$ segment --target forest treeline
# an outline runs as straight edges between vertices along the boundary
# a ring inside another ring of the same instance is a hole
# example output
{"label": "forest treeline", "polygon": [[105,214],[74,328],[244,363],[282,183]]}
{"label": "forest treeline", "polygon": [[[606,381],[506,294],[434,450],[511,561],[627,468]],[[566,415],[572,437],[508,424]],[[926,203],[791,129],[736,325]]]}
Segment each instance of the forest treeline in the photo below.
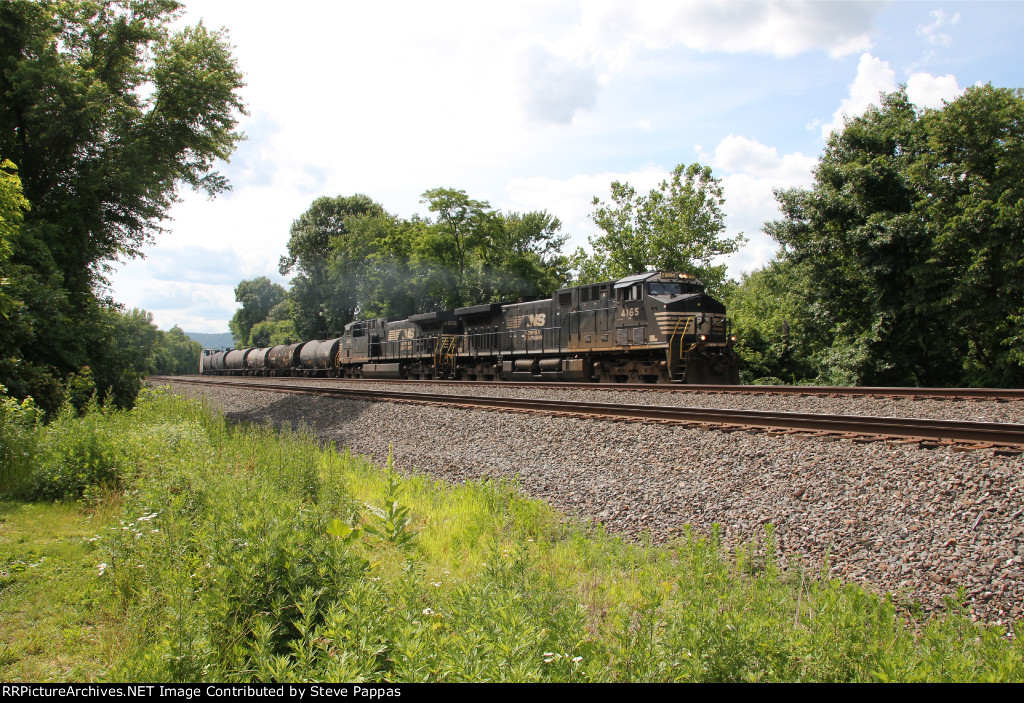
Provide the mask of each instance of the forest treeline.
{"label": "forest treeline", "polygon": [[[422,194],[425,216],[399,217],[366,195],[319,197],[294,222],[279,268],[291,280],[288,290],[264,277],[238,283],[232,333],[240,347],[330,337],[355,318],[394,317],[480,303],[548,295],[560,286],[616,278],[646,269],[694,271],[727,305],[740,340],[744,381],[878,385],[1024,385],[1024,95],[1020,89],[975,86],[941,109],[918,109],[900,89],[832,135],[815,169],[812,187],[777,191],[781,217],[763,227],[780,246],[772,262],[738,280],[727,280],[723,258],[744,246],[744,236],[726,236],[721,183],[704,164],[681,165],[647,194],[618,181],[592,203],[591,217],[599,231],[585,249],[563,252],[567,239],[556,216],[546,211],[504,212],[455,188],[430,188]],[[123,309],[105,291],[111,263],[136,256],[161,233],[161,224],[183,186],[214,196],[230,187],[214,166],[229,157],[238,141],[242,78],[225,35],[202,26],[178,27],[181,5],[173,0],[149,2],[0,2],[0,378],[10,394],[55,410],[70,389],[94,388],[123,406],[131,406],[143,374],[192,372],[199,349],[178,329],[159,332],[146,311]]]}
{"label": "forest treeline", "polygon": [[608,202],[595,198],[591,218],[601,232],[590,239],[590,249],[563,254],[559,220],[546,212],[502,213],[456,189],[433,189],[422,194],[432,217],[398,218],[365,195],[317,199],[292,225],[287,255],[281,258],[280,274],[293,276],[289,290],[265,277],[242,281],[235,290],[238,309],[230,327],[239,348],[335,337],[356,318],[393,317],[483,303],[549,295],[559,287],[620,277],[645,270],[684,270],[699,274],[713,294],[723,298],[739,335],[743,382],[921,386],[1024,386],[1024,92],[976,85],[941,109],[918,109],[901,89],[833,133],[815,170],[813,186],[775,191],[782,217],[763,226],[780,250],[763,268],[727,281],[722,257],[738,250],[746,240],[725,235],[722,186],[705,165],[682,165],[645,196],[626,183],[612,183]]}

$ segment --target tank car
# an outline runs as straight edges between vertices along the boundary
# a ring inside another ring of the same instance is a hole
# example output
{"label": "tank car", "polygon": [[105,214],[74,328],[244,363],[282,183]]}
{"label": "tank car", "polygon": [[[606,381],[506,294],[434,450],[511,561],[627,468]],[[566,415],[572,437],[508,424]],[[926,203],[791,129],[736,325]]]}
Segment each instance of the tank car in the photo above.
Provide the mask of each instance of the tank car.
{"label": "tank car", "polygon": [[200,374],[219,374],[225,372],[225,358],[228,352],[216,349],[203,349],[199,361],[199,370]]}
{"label": "tank car", "polygon": [[302,342],[303,343],[286,344],[274,346],[267,352],[266,361],[266,366],[270,374],[279,376],[298,375],[301,369],[301,353],[303,348],[310,343]]}
{"label": "tank car", "polygon": [[259,375],[266,375],[268,371],[267,362],[267,357],[271,349],[268,347],[251,349],[245,358],[245,374],[254,376]]}

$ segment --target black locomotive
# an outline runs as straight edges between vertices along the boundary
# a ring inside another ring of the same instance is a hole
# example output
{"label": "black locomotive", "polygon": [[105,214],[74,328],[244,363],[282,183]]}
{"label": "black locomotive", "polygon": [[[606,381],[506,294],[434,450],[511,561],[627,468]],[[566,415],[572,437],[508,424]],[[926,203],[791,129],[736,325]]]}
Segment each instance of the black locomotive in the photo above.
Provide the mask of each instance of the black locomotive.
{"label": "black locomotive", "polygon": [[738,384],[738,360],[724,306],[705,292],[702,282],[688,273],[648,272],[613,281],[559,289],[551,298],[517,303],[494,303],[415,315],[402,320],[372,319],[349,322],[340,338],[271,347],[228,351],[204,350],[200,363],[200,373],[210,374],[535,381],[544,380],[712,384]]}

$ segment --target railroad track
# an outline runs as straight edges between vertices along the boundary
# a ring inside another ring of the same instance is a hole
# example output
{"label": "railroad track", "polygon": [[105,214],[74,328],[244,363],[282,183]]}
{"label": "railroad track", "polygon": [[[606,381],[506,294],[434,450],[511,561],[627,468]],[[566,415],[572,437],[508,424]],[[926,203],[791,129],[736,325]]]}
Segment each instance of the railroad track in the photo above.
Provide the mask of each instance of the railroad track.
{"label": "railroad track", "polygon": [[[512,398],[375,390],[368,384],[364,387],[335,388],[322,386],[290,385],[285,381],[186,377],[151,377],[151,381],[243,387],[247,389],[381,401],[400,402],[538,413],[575,417],[654,422],[731,431],[750,431],[776,433],[801,433],[863,441],[889,440],[923,444],[927,446],[954,445],[959,448],[981,449],[990,448],[999,453],[1017,454],[1024,451],[1024,424],[1013,423],[958,421],[914,418],[835,415],[811,413],[620,404],[525,398]],[[585,388],[596,388],[599,384],[589,384]]]}
{"label": "railroad track", "polygon": [[[896,387],[854,387],[750,385],[655,384],[643,383],[575,383],[552,381],[539,382],[443,380],[320,378],[323,382],[333,380],[350,385],[364,385],[384,384],[417,386],[438,384],[473,387],[534,388],[666,392],[676,393],[753,394],[803,396],[865,397],[967,400],[984,400],[1000,402],[1024,399],[1024,389]],[[257,377],[266,382],[288,382],[288,377],[271,378]],[[250,377],[222,377],[216,378],[242,381]],[[179,380],[183,377],[172,377]]]}

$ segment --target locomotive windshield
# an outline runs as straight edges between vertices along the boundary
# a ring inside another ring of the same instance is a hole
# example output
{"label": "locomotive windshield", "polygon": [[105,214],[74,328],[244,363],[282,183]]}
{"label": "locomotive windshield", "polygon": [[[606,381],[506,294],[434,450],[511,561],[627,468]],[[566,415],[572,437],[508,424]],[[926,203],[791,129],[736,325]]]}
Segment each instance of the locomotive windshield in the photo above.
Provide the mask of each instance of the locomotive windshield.
{"label": "locomotive windshield", "polygon": [[652,295],[680,295],[684,293],[696,292],[695,290],[696,286],[686,283],[667,283],[651,282],[649,285],[649,293]]}

